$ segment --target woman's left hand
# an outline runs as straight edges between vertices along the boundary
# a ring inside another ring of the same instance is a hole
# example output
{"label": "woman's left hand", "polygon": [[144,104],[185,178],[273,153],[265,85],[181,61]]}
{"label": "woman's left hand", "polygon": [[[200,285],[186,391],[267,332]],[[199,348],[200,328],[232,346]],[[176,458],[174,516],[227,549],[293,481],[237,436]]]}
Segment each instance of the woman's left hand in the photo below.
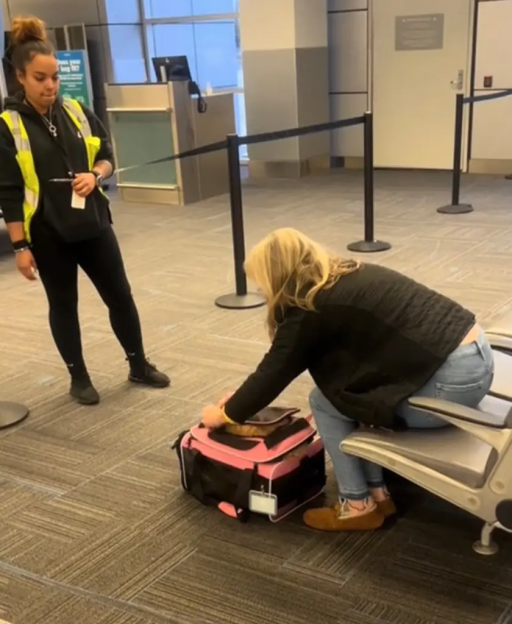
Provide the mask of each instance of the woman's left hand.
{"label": "woman's left hand", "polygon": [[77,174],[73,180],[72,185],[73,190],[81,197],[86,197],[90,195],[94,190],[97,186],[97,180],[95,174],[88,172],[90,173],[81,173]]}
{"label": "woman's left hand", "polygon": [[226,424],[226,421],[223,415],[222,409],[215,405],[211,405],[204,408],[202,412],[202,424],[206,427],[211,429],[215,429],[220,427]]}

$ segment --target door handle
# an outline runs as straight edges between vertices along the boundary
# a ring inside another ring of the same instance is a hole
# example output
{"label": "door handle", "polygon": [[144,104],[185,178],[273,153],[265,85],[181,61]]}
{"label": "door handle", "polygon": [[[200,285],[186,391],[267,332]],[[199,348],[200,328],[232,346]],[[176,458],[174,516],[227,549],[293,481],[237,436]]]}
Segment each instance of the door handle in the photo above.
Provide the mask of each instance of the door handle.
{"label": "door handle", "polygon": [[464,86],[464,70],[459,70],[457,75],[457,79],[456,80],[452,80],[450,84],[451,84],[454,89],[459,90],[463,90]]}

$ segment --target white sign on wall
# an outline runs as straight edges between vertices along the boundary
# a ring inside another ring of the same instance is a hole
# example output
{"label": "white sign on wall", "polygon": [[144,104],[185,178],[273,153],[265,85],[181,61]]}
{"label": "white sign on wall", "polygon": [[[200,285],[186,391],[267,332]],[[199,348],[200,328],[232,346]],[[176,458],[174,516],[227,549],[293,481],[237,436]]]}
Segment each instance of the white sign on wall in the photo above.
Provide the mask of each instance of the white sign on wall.
{"label": "white sign on wall", "polygon": [[408,51],[431,50],[442,49],[444,41],[444,14],[426,14],[422,15],[396,16],[395,20],[395,49],[398,51]]}

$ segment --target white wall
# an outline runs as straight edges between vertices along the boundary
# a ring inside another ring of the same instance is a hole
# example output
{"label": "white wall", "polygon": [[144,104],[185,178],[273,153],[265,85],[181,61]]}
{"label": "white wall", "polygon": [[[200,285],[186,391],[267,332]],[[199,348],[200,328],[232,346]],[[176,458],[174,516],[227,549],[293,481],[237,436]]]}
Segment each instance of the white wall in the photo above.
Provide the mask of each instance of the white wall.
{"label": "white wall", "polygon": [[7,0],[12,18],[18,15],[36,15],[48,23],[52,27],[75,23],[84,23],[88,25],[101,23],[97,2],[92,0]]}
{"label": "white wall", "polygon": [[[328,33],[330,64],[330,99],[331,117],[333,121],[361,115],[367,110],[368,72],[368,43],[367,38],[368,0],[330,0],[328,18]],[[332,132],[331,155],[337,157],[363,157],[363,130],[361,125]]]}
{"label": "white wall", "polygon": [[9,10],[7,2],[7,0],[2,0],[2,20],[3,30],[9,30],[10,28],[10,19]]}
{"label": "white wall", "polygon": [[[368,47],[367,34],[368,0],[329,0],[328,19],[329,35],[331,120],[336,120],[363,114],[367,108],[368,76]],[[512,89],[512,0],[480,0],[477,34],[477,55],[475,73],[475,86],[477,94],[484,92],[483,80],[485,76],[493,76],[493,90]],[[471,156],[473,160],[512,160],[512,97],[475,104],[472,133],[472,151]],[[363,157],[362,126],[332,132],[331,152],[334,157]]]}
{"label": "white wall", "polygon": [[[484,76],[492,76],[494,90],[512,89],[512,0],[495,0],[480,3],[477,33],[477,53],[475,77],[476,96],[490,90],[484,88]],[[512,160],[512,96],[502,99],[474,104],[472,148],[471,159],[494,160]]]}

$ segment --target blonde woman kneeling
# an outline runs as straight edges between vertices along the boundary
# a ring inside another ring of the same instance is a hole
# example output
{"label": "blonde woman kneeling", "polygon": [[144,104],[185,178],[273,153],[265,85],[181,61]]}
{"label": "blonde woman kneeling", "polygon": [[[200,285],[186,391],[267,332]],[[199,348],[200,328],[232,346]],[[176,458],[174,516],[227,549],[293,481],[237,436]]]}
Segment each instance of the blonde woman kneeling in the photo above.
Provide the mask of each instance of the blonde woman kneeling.
{"label": "blonde woman kneeling", "polygon": [[339,445],[360,424],[397,430],[407,428],[427,429],[445,426],[444,422],[409,407],[406,398],[412,395],[436,397],[474,408],[483,398],[491,386],[494,368],[492,351],[473,314],[453,301],[399,273],[384,267],[336,257],[295,229],[281,229],[270,234],[252,250],[246,263],[246,273],[263,291],[267,300],[267,320],[272,346],[255,371],[230,398],[203,410],[203,423],[210,428],[222,427],[227,421],[242,422],[271,403],[302,372],[308,370],[316,385],[309,398],[319,433],[332,460],[339,491],[339,501],[333,507],[308,510],[304,516],[305,523],[312,528],[329,531],[373,530],[380,527],[386,517],[395,513],[395,507],[387,492],[381,466],[344,454]]}

